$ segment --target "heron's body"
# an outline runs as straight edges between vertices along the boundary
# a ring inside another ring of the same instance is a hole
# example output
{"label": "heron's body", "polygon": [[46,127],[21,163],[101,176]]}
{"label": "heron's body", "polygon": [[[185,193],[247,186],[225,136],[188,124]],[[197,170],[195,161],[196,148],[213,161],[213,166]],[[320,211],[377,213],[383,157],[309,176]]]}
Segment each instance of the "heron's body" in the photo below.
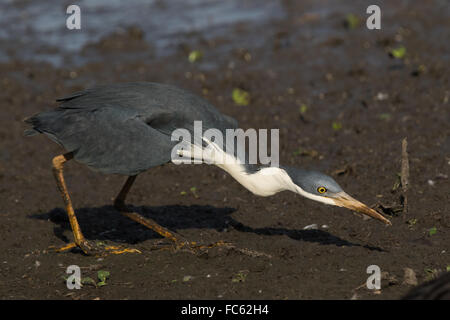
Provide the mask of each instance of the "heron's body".
{"label": "heron's body", "polygon": [[57,109],[36,115],[28,120],[33,126],[31,133],[44,133],[74,155],[74,159],[100,172],[111,174],[135,175],[156,166],[169,162],[171,158],[171,152],[176,143],[170,139],[172,131],[178,128],[193,130],[194,120],[201,120],[204,129],[215,128],[221,130],[237,127],[237,120],[222,114],[212,105],[205,100],[184,90],[164,84],[142,82],[117,84],[89,89],[58,100],[63,103]]}
{"label": "heron's body", "polygon": [[[237,128],[237,121],[230,117],[221,113],[206,100],[184,90],[164,84],[139,82],[108,85],[85,90],[58,100],[62,102],[59,108],[35,115],[25,120],[33,126],[25,134],[32,135],[42,132],[66,149],[67,153],[54,158],[53,165],[56,180],[65,202],[75,239],[75,245],[87,252],[91,250],[93,246],[82,236],[63,177],[63,164],[73,158],[95,170],[105,173],[123,174],[129,177],[115,201],[115,206],[125,215],[136,221],[145,225],[177,243],[181,243],[180,238],[162,227],[152,220],[127,210],[124,204],[125,198],[137,174],[154,167],[171,161],[172,151],[178,141],[172,141],[172,134],[174,130],[182,128],[194,133],[194,121],[202,121],[202,130],[213,129],[219,130],[226,137],[225,130]],[[287,167],[257,167],[248,165],[234,154],[226,152],[219,146],[208,140],[203,140],[199,147],[211,146],[229,161],[214,164],[226,171],[241,184],[257,196],[269,196],[281,191],[288,190],[313,200],[327,204],[346,207],[363,213],[390,224],[389,220],[348,195],[341,188],[332,178],[319,172]],[[200,145],[193,143],[192,150]]]}

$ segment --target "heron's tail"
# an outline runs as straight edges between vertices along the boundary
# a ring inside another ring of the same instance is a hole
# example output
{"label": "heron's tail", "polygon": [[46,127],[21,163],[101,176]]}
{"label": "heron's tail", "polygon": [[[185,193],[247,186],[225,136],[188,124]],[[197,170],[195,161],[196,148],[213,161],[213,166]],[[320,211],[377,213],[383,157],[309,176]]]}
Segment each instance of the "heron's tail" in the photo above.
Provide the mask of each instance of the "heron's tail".
{"label": "heron's tail", "polygon": [[32,127],[33,128],[26,129],[24,132],[24,136],[33,136],[41,133],[43,132],[39,130],[40,124],[37,116],[30,116],[32,117],[25,118],[23,121],[26,123],[31,125]]}
{"label": "heron's tail", "polygon": [[23,120],[27,124],[31,125],[31,128],[24,130],[24,136],[33,136],[42,133],[46,135],[52,140],[59,144],[61,144],[59,140],[57,139],[54,126],[55,120],[57,120],[59,115],[57,111],[53,110],[51,111],[47,111],[36,114]]}

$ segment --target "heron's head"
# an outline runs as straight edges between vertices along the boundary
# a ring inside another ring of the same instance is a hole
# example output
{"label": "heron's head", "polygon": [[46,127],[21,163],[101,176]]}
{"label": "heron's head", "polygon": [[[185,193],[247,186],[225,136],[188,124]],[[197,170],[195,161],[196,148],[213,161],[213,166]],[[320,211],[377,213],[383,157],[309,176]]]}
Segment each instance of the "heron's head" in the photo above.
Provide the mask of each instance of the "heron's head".
{"label": "heron's head", "polygon": [[346,193],[333,178],[322,173],[315,171],[304,170],[293,168],[283,168],[288,174],[295,186],[293,191],[303,196],[316,201],[331,205],[348,208],[349,209],[366,215],[381,221],[391,226],[391,222],[380,214],[366,205],[353,198]]}

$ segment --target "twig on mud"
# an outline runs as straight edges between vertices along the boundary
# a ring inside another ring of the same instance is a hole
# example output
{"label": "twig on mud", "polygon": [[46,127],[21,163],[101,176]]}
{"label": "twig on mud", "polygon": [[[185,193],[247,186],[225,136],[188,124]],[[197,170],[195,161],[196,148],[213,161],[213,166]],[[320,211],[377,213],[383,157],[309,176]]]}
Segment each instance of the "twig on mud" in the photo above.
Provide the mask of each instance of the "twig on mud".
{"label": "twig on mud", "polygon": [[407,138],[405,137],[402,141],[402,149],[401,170],[401,177],[402,195],[401,197],[403,205],[403,216],[405,219],[407,212],[408,214],[408,208],[407,195],[409,180],[409,161],[407,149]]}

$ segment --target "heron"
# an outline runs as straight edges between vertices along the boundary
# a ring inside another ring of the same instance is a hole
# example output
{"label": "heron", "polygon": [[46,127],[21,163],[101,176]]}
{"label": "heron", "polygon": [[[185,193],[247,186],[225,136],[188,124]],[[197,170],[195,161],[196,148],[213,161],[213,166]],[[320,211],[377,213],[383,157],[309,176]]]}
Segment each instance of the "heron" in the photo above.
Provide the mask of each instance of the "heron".
{"label": "heron", "polygon": [[[104,174],[117,174],[127,176],[126,181],[114,201],[114,207],[125,216],[155,231],[162,236],[172,241],[177,248],[193,244],[181,236],[161,226],[152,219],[141,215],[125,206],[126,197],[138,174],[151,168],[171,162],[172,150],[176,142],[171,139],[171,133],[179,127],[192,131],[194,121],[201,121],[205,129],[212,128],[222,131],[239,127],[235,119],[220,112],[206,100],[188,91],[171,85],[148,82],[134,82],[103,85],[83,90],[57,100],[60,104],[57,108],[36,114],[23,120],[32,127],[25,131],[26,136],[43,134],[64,148],[66,152],[54,157],[52,161],[53,173],[64,203],[73,234],[74,241],[61,248],[60,252],[77,246],[87,255],[99,251],[98,245],[83,236],[64,178],[63,168],[67,161],[72,159]],[[306,198],[329,205],[344,207],[371,217],[388,225],[392,223],[378,212],[347,194],[333,178],[320,172],[285,166],[251,166],[241,161],[230,165],[224,164],[218,165],[252,193],[261,196],[270,196],[285,190],[291,191]],[[205,145],[212,144],[208,140]]]}

